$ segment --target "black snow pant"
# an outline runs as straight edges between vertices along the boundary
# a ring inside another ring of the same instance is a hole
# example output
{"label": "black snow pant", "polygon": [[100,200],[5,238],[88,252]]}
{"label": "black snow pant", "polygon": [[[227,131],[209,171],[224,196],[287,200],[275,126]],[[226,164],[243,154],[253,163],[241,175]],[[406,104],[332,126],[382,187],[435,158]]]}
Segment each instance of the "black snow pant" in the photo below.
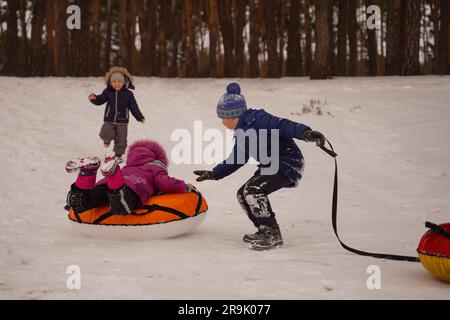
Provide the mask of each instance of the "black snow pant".
{"label": "black snow pant", "polygon": [[74,209],[74,211],[81,212],[103,205],[108,205],[111,209],[111,213],[116,214],[126,214],[130,213],[140,205],[139,197],[129,188],[125,186],[117,190],[111,190],[105,185],[100,185],[88,190],[79,189],[74,183],[69,192],[67,202],[70,207]]}
{"label": "black snow pant", "polygon": [[273,175],[262,175],[256,174],[245,183],[237,192],[237,197],[240,204],[249,218],[257,228],[262,225],[278,228],[277,222],[269,200],[268,195],[282,188],[293,186],[294,184],[287,176],[279,173]]}

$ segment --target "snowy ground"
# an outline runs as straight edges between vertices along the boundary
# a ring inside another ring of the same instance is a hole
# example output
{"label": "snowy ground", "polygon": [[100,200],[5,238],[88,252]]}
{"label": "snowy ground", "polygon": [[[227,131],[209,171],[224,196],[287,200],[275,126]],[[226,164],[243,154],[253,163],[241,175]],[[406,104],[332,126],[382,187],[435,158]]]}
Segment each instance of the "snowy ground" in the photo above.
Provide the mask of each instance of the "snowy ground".
{"label": "snowy ground", "polygon": [[[89,104],[87,97],[91,92],[100,93],[103,87],[101,78],[0,78],[1,123],[0,128],[0,298],[39,299],[189,299],[450,299],[449,285],[432,277],[417,263],[385,261],[353,255],[341,248],[333,234],[330,222],[333,162],[330,157],[312,144],[299,142],[306,159],[306,171],[299,188],[275,193],[271,197],[285,240],[285,246],[268,252],[252,252],[241,240],[243,233],[254,230],[236,201],[235,192],[251,175],[256,166],[248,165],[224,181],[196,183],[210,205],[206,220],[193,232],[185,236],[166,240],[146,241],[126,241],[86,238],[77,233],[63,208],[68,187],[75,177],[64,172],[64,163],[72,157],[92,154],[103,155],[104,149],[98,136],[104,109]],[[339,155],[340,179],[339,212],[342,239],[350,245],[364,250],[413,255],[427,220],[439,223],[450,222],[450,144],[450,77],[386,77],[382,78],[346,78],[324,81],[288,78],[279,80],[240,80],[248,105],[262,107],[275,114],[305,123],[327,135]],[[224,129],[215,114],[215,106],[229,80],[194,80],[137,78],[135,95],[147,120],[143,126],[132,119],[128,141],[146,137],[158,140],[169,150],[177,143],[169,139],[174,129],[183,128],[193,131],[194,120],[202,120],[204,128]],[[193,182],[192,170],[212,167],[208,165],[171,165],[171,175]],[[68,290],[66,269],[70,264],[81,267],[81,290]],[[369,290],[366,285],[370,264],[381,268],[381,289]],[[311,99],[319,99],[323,115],[302,114],[302,105],[309,105]]]}

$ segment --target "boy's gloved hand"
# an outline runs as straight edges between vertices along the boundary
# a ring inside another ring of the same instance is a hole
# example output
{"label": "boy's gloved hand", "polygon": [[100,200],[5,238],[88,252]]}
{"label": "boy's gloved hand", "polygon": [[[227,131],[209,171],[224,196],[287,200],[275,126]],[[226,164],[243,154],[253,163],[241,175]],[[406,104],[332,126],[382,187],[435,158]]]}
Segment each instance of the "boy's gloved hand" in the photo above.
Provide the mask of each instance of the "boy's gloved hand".
{"label": "boy's gloved hand", "polygon": [[140,118],[139,122],[144,123],[145,123],[145,117],[141,117],[143,118]]}
{"label": "boy's gloved hand", "polygon": [[304,132],[303,139],[308,142],[316,142],[317,146],[324,146],[325,144],[325,138],[323,134],[318,131],[314,131],[308,130]]}
{"label": "boy's gloved hand", "polygon": [[206,180],[216,180],[216,178],[214,176],[212,171],[204,170],[197,170],[193,172],[194,174],[200,176],[195,180],[199,182]]}

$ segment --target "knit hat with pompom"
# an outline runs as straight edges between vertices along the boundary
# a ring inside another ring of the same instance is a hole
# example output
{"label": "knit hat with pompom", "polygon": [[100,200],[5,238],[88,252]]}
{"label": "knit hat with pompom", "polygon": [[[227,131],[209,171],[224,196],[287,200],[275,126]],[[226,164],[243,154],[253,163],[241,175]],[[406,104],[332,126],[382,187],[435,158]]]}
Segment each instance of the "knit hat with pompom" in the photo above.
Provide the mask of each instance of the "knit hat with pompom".
{"label": "knit hat with pompom", "polygon": [[229,83],[226,89],[226,93],[222,96],[217,105],[217,114],[219,118],[226,119],[241,117],[240,116],[247,111],[247,107],[245,99],[243,95],[241,95],[241,89],[238,83]]}

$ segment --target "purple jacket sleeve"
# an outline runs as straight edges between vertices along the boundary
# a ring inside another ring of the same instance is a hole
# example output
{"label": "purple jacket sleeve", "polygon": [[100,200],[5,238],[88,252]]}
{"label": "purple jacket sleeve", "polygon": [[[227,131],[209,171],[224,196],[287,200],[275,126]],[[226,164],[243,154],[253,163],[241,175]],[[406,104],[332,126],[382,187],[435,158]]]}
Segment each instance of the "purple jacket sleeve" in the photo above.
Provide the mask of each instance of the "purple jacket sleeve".
{"label": "purple jacket sleeve", "polygon": [[92,100],[90,100],[91,102],[92,103],[96,105],[100,105],[104,104],[108,100],[106,92],[107,90],[106,88],[100,95],[96,95],[96,99]]}
{"label": "purple jacket sleeve", "polygon": [[137,121],[141,121],[144,117],[141,112],[136,101],[132,92],[130,90],[130,102],[128,107],[132,114],[135,118]]}
{"label": "purple jacket sleeve", "polygon": [[154,182],[157,189],[162,192],[169,193],[182,193],[186,191],[186,184],[184,181],[168,176],[166,172],[162,171],[156,175],[154,179]]}

